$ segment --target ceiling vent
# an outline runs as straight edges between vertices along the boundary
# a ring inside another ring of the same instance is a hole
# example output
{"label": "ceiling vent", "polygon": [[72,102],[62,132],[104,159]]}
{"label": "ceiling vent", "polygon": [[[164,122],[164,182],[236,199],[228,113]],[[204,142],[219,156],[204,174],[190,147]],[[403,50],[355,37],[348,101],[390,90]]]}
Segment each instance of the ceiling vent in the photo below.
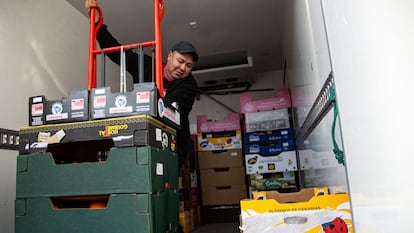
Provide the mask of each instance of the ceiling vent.
{"label": "ceiling vent", "polygon": [[252,56],[247,56],[246,52],[240,51],[242,52],[236,52],[200,57],[199,62],[198,61],[192,73],[198,84],[200,91],[207,93],[239,91],[246,90],[256,80],[256,73],[254,67]]}

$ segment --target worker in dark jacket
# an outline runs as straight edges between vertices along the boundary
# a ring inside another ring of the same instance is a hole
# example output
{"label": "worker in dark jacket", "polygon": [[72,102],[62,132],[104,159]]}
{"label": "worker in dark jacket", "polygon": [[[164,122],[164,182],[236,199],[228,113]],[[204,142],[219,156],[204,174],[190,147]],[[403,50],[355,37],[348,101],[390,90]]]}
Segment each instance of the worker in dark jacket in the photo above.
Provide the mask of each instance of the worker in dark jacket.
{"label": "worker in dark jacket", "polygon": [[[190,134],[188,116],[192,108],[198,88],[195,80],[191,73],[194,64],[198,59],[198,55],[194,46],[190,43],[186,41],[181,41],[174,45],[167,55],[167,61],[163,65],[163,79],[165,92],[164,98],[171,103],[177,103],[180,114],[180,128],[177,132],[177,152],[180,159],[185,158],[189,144]],[[139,82],[138,72],[138,54],[131,50],[125,51],[126,70],[132,75],[135,84]],[[103,24],[98,31],[97,35],[97,39],[101,48],[112,47],[121,45],[111,34],[108,30],[106,25]],[[148,82],[152,82],[152,58],[146,54],[144,57],[144,81]],[[93,7],[98,7],[97,0],[85,0],[85,6],[88,11]],[[119,65],[120,63],[120,55],[117,51],[116,53],[108,53],[108,57],[113,61]]]}

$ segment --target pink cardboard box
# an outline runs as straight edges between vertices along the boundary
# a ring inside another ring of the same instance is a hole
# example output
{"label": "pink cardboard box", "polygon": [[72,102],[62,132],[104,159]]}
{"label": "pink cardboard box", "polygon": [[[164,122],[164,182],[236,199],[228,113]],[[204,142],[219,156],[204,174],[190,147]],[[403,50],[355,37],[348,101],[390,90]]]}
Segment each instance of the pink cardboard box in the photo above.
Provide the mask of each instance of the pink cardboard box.
{"label": "pink cardboard box", "polygon": [[285,88],[281,89],[277,89],[275,98],[271,98],[253,101],[250,93],[242,93],[240,96],[240,101],[241,113],[248,113],[262,111],[267,111],[281,109],[286,108],[290,108],[291,106],[290,93],[289,88]]}
{"label": "pink cardboard box", "polygon": [[240,130],[240,114],[238,113],[233,112],[228,114],[228,120],[222,121],[210,121],[208,120],[206,115],[198,115],[197,118],[197,132],[203,132],[201,133],[210,132],[216,132],[229,131]]}

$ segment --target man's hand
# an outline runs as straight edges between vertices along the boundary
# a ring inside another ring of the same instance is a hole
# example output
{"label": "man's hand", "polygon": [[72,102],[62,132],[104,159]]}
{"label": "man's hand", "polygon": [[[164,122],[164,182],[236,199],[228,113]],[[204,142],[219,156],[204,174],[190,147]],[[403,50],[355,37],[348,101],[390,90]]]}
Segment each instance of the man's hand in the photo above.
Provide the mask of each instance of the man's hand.
{"label": "man's hand", "polygon": [[96,7],[98,7],[98,0],[85,0],[85,7],[89,14],[91,8]]}
{"label": "man's hand", "polygon": [[[90,9],[94,7],[98,7],[98,0],[85,0],[85,7],[88,12],[88,15],[90,15]],[[96,14],[95,21],[96,24],[99,20],[99,16],[100,15]]]}

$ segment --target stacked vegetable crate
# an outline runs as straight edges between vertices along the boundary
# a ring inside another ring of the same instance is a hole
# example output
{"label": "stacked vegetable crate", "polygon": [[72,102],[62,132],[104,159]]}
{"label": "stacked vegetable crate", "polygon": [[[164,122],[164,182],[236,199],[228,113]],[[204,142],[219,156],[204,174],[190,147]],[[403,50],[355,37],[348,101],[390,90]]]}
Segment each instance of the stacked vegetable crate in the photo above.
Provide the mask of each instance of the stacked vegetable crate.
{"label": "stacked vegetable crate", "polygon": [[[26,127],[20,130],[21,146],[17,160],[15,220],[15,232],[51,232],[55,233],[78,232],[88,232],[111,233],[115,232],[144,233],[178,232],[179,225],[178,212],[178,160],[175,151],[175,130],[147,114],[94,121]],[[62,138],[56,143],[48,143],[45,148],[42,144],[58,135]],[[116,133],[107,131],[109,127],[117,128]],[[45,139],[40,140],[45,134],[50,136]],[[107,134],[102,134],[106,130]]]}
{"label": "stacked vegetable crate", "polygon": [[227,120],[215,121],[208,120],[207,115],[201,115],[197,116],[197,126],[198,162],[202,205],[201,209],[202,217],[204,223],[230,222],[237,222],[240,214],[239,201],[247,197],[247,190],[245,172],[242,149],[242,138],[240,120],[240,115],[237,113],[229,113]]}
{"label": "stacked vegetable crate", "polygon": [[273,98],[254,100],[250,93],[244,93],[240,95],[240,103],[241,111],[244,115],[243,151],[245,160],[246,172],[249,182],[250,198],[253,192],[260,191],[276,190],[280,192],[291,192],[297,190],[297,172],[298,168],[296,155],[295,134],[294,130],[291,126],[290,110],[291,106],[290,91],[287,87],[275,90],[275,97]]}

